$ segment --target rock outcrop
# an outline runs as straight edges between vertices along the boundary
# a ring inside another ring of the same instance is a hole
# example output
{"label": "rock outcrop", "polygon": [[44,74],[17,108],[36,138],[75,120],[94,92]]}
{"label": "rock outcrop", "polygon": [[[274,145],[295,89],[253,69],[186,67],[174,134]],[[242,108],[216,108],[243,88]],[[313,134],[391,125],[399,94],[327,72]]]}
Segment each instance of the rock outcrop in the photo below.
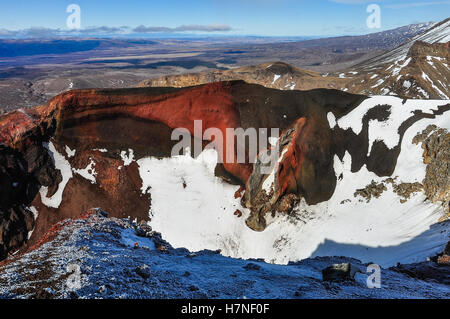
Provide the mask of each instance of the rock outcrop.
{"label": "rock outcrop", "polygon": [[275,148],[264,151],[259,155],[254,167],[252,174],[247,183],[247,191],[244,198],[245,206],[251,209],[251,213],[249,217],[246,221],[247,225],[254,230],[261,231],[266,228],[266,223],[265,216],[270,213],[274,214],[277,212],[288,213],[295,205],[299,199],[299,191],[297,181],[300,181],[303,170],[298,168],[303,167],[305,160],[305,150],[301,141],[301,136],[307,135],[307,130],[306,126],[307,122],[306,118],[301,118],[283,133]]}
{"label": "rock outcrop", "polygon": [[450,209],[449,205],[450,199],[450,133],[445,129],[439,128],[435,125],[429,125],[426,129],[415,137],[413,141],[416,144],[420,143],[423,150],[423,162],[427,165],[425,178],[423,181],[423,186],[428,199],[432,202],[442,202],[445,207],[446,205],[447,214],[450,214]]}
{"label": "rock outcrop", "polygon": [[368,203],[373,198],[379,198],[381,194],[387,190],[386,185],[391,184],[393,192],[397,194],[401,198],[400,201],[402,203],[406,202],[411,196],[413,194],[423,191],[423,186],[420,182],[408,183],[396,183],[396,178],[388,178],[377,184],[373,179],[372,182],[364,188],[356,190],[353,197],[364,197]]}
{"label": "rock outcrop", "polygon": [[357,272],[363,273],[363,267],[359,267],[353,264],[349,263],[343,263],[341,264],[334,264],[322,270],[322,276],[324,281],[334,282],[351,281],[355,280],[355,276]]}

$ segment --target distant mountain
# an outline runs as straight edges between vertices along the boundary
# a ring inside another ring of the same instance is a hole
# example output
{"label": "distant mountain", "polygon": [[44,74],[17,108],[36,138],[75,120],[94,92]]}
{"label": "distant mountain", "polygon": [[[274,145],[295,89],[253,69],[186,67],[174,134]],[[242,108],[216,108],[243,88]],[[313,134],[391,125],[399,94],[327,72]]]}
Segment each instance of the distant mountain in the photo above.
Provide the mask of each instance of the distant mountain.
{"label": "distant mountain", "polygon": [[390,30],[367,34],[358,36],[350,37],[349,38],[357,39],[361,42],[361,47],[368,46],[373,47],[375,44],[377,48],[387,49],[389,50],[394,48],[400,45],[414,37],[421,34],[427,30],[436,23],[430,22],[426,23],[412,24]]}
{"label": "distant mountain", "polygon": [[378,49],[391,50],[414,37],[423,33],[436,23],[428,22],[427,23],[413,24],[401,27],[395,29],[362,35],[348,36],[342,36],[323,38],[291,43],[283,43],[280,45],[280,49],[285,49],[289,48],[293,49],[298,48],[334,48],[339,51],[348,50],[368,50]]}
{"label": "distant mountain", "polygon": [[341,88],[346,85],[347,80],[336,77],[324,77],[315,72],[298,68],[282,62],[275,62],[271,63],[266,63],[259,65],[249,66],[221,71],[216,71],[165,76],[160,78],[146,80],[138,85],[141,87],[184,87],[197,85],[206,83],[233,80],[243,80],[249,83],[259,84],[269,88],[284,90],[307,90],[317,88]]}
{"label": "distant mountain", "polygon": [[446,19],[423,33],[415,37],[393,50],[365,62],[355,67],[350,74],[360,74],[345,87],[350,91],[367,94],[380,94],[385,95],[392,94],[412,98],[448,99],[450,95],[450,71],[449,67],[450,59],[450,19]]}
{"label": "distant mountain", "polygon": [[[268,63],[252,66],[248,66],[222,71],[214,71],[192,74],[173,75],[144,81],[139,86],[156,87],[183,87],[197,85],[212,82],[234,80],[243,80],[249,83],[259,84],[269,88],[285,90],[307,90],[317,88],[332,88],[359,94],[374,95],[395,95],[408,98],[443,99],[449,99],[450,93],[450,71],[449,67],[450,59],[450,18],[437,24],[432,24],[431,28],[415,36],[410,40],[388,52],[366,61],[343,72],[321,75],[315,72],[298,68],[282,62]],[[380,41],[383,37],[386,42],[386,46],[399,36],[418,32],[430,24],[419,24],[366,36],[365,44],[374,41]]]}
{"label": "distant mountain", "polygon": [[[85,38],[65,37],[46,39],[31,38],[23,39],[0,39],[0,57],[30,56],[44,54],[60,54],[87,51],[106,47],[111,48],[115,47],[119,48],[143,45],[154,44],[155,42],[146,38],[142,39],[142,35],[129,35],[135,38],[107,38],[93,35]],[[270,37],[249,37],[245,36],[237,37],[227,37],[209,38],[217,40],[218,38],[225,43],[230,41],[239,42],[243,40],[250,40],[254,41],[258,39],[263,43],[271,43],[278,42],[286,44],[304,43],[309,47],[313,47],[316,45],[322,46],[327,43],[335,46],[334,39],[348,46],[350,41],[358,46],[363,43],[370,44],[370,47],[389,49],[399,45],[408,39],[417,35],[430,27],[434,23],[428,23],[414,24],[391,30],[366,35],[356,36],[335,37],[326,39],[322,38],[306,37],[276,38]],[[192,36],[188,38],[183,34],[171,35],[158,34],[158,38],[176,38],[177,36],[185,41],[208,40],[208,37]],[[141,40],[135,40],[138,36]]]}
{"label": "distant mountain", "polygon": [[450,96],[450,71],[449,67],[450,59],[450,42],[430,44],[422,41],[416,41],[410,48],[407,54],[399,60],[384,64],[379,67],[371,69],[365,76],[356,78],[347,85],[349,91],[355,91],[368,94],[395,95],[405,97],[439,99],[448,99]]}
{"label": "distant mountain", "polygon": [[379,66],[379,65],[397,61],[404,59],[407,55],[410,49],[416,41],[420,41],[428,43],[445,43],[450,41],[450,17],[441,22],[433,24],[424,30],[422,30],[413,37],[407,41],[403,43],[394,49],[386,53],[372,59],[364,63],[364,66],[369,67]]}

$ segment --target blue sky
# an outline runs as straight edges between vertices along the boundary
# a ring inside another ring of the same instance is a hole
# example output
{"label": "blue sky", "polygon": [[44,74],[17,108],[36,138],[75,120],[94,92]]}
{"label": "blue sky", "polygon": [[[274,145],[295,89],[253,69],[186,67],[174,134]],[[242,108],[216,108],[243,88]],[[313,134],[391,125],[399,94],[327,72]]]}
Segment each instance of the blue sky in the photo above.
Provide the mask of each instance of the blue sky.
{"label": "blue sky", "polygon": [[[66,7],[72,3],[80,5],[82,28],[106,26],[111,27],[127,26],[132,29],[138,26],[176,28],[182,26],[205,26],[204,30],[190,31],[196,33],[208,33],[236,35],[293,36],[321,36],[328,35],[361,34],[385,30],[417,22],[440,21],[450,16],[450,0],[380,0],[376,1],[358,0],[229,0],[225,1],[207,0],[167,0],[163,1],[145,0],[43,0],[37,1],[25,0],[3,0],[0,6],[0,29],[13,30],[36,28],[65,29],[67,16]],[[372,3],[380,4],[381,10],[381,29],[369,29],[366,25],[367,14],[366,7]],[[218,32],[208,32],[216,30],[213,26],[219,26]],[[189,30],[189,27],[174,30]]]}

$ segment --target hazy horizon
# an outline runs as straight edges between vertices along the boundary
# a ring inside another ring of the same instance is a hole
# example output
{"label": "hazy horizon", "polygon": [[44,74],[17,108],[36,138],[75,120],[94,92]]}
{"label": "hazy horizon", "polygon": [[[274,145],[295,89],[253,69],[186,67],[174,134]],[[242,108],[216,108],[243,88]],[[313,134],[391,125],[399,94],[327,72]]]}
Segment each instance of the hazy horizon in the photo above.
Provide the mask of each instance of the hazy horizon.
{"label": "hazy horizon", "polygon": [[[22,0],[3,3],[0,15],[0,38],[49,38],[74,36],[79,37],[140,37],[144,38],[167,37],[239,37],[246,36],[269,37],[324,37],[369,34],[393,29],[411,24],[442,21],[450,16],[450,1],[412,1],[388,0],[369,1],[365,0],[322,0],[318,1],[308,0],[261,0],[230,0],[226,2],[197,0],[191,1],[171,0],[166,2],[131,0],[124,4],[119,1],[55,0],[45,0],[32,3]],[[70,5],[76,5],[80,10],[79,29],[70,31],[67,21],[72,11],[68,11]],[[370,27],[366,22],[372,12],[369,5],[377,4],[380,11],[380,24],[376,27]]]}

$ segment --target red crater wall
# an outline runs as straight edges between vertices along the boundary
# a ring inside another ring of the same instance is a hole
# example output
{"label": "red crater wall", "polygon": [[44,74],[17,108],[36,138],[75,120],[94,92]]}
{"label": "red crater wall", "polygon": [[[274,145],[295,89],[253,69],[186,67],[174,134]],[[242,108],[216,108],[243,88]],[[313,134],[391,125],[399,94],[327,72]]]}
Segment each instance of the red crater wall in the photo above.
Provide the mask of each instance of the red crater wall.
{"label": "red crater wall", "polygon": [[[202,120],[202,136],[206,129],[213,127],[221,130],[226,143],[226,128],[272,128],[278,128],[283,132],[294,125],[296,129],[291,143],[282,163],[283,169],[278,173],[279,198],[288,193],[294,193],[310,202],[315,202],[329,198],[334,190],[335,178],[332,167],[331,135],[326,116],[330,103],[335,103],[336,114],[348,111],[357,105],[364,97],[322,90],[307,92],[296,91],[288,92],[269,89],[239,81],[213,83],[191,88],[150,88],[107,90],[77,90],[64,93],[56,97],[44,106],[10,113],[0,118],[0,177],[7,181],[0,191],[0,211],[13,211],[19,220],[24,220],[31,212],[17,208],[34,206],[40,212],[30,242],[36,241],[52,225],[65,218],[74,216],[93,207],[101,207],[113,216],[146,219],[151,201],[150,194],[142,194],[137,164],[125,166],[119,155],[122,150],[133,149],[137,158],[148,156],[170,156],[171,147],[178,141],[171,141],[170,136],[174,128],[187,128],[194,136],[194,120]],[[61,204],[57,209],[43,206],[38,192],[41,186],[49,187],[48,197],[57,192],[62,179],[61,173],[55,166],[43,144],[51,140],[59,153],[64,155],[66,146],[77,151],[73,157],[66,157],[73,169],[84,169],[92,159],[95,163],[98,183],[94,184],[74,174],[65,187]],[[0,258],[9,251],[19,248],[25,241],[23,234],[33,229],[33,223],[22,223],[14,229],[9,223],[4,226],[10,230],[0,245]],[[251,163],[226,163],[226,151],[219,149],[224,162],[224,171],[245,186],[254,170]],[[236,150],[227,150],[235,158]],[[20,227],[22,236],[15,235]],[[109,152],[95,150],[103,148]]]}

